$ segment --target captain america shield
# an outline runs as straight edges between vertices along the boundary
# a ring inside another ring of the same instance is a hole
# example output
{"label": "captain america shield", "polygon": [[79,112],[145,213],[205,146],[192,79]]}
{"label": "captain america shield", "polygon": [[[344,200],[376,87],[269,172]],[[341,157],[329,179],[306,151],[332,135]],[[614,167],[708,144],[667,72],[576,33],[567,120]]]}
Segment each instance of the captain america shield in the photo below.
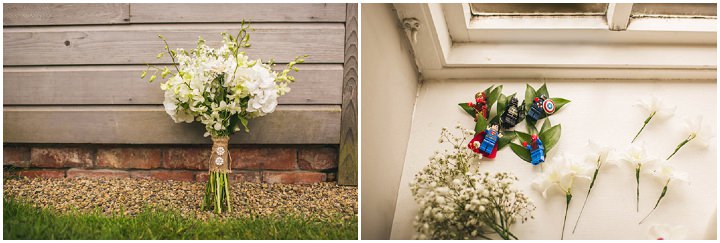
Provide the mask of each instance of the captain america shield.
{"label": "captain america shield", "polygon": [[547,114],[553,114],[555,111],[555,106],[554,102],[550,99],[546,99],[543,103],[542,106],[544,110]]}

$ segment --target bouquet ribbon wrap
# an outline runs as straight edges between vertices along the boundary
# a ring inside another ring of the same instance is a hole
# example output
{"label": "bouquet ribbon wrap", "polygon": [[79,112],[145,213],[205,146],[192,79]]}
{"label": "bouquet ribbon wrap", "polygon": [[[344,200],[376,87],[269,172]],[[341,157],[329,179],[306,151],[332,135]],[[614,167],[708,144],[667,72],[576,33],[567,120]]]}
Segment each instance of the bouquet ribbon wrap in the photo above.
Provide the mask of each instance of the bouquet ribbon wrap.
{"label": "bouquet ribbon wrap", "polygon": [[[209,167],[210,172],[231,173],[230,166],[231,159],[230,156],[230,152],[228,147],[229,137],[212,137],[213,142],[212,151],[210,158]],[[222,163],[217,163],[222,160]]]}

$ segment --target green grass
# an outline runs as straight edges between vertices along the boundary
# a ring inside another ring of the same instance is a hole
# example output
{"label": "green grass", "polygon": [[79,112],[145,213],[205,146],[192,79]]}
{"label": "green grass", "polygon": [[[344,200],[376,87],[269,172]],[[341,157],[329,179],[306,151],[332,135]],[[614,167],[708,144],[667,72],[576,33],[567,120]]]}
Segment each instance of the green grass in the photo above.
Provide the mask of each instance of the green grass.
{"label": "green grass", "polygon": [[87,213],[72,212],[68,213],[60,213],[47,208],[40,209],[12,199],[3,199],[3,226],[4,240],[25,239],[177,239],[357,239],[357,218],[350,220],[331,219],[327,220],[320,220],[297,216],[242,218],[234,218],[222,220],[216,219],[205,221],[183,217],[174,212],[146,210],[135,216],[106,215],[99,212]]}

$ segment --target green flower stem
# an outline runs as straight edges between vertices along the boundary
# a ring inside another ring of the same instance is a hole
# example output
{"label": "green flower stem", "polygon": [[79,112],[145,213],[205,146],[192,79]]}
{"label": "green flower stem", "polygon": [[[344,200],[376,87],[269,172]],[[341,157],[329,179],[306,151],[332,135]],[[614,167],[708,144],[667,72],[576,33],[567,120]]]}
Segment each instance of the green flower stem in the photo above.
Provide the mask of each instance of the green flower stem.
{"label": "green flower stem", "polygon": [[635,175],[637,184],[636,191],[636,211],[639,212],[639,184],[640,172],[642,165],[643,164],[638,164],[637,168],[636,166]]}
{"label": "green flower stem", "polygon": [[564,231],[567,218],[567,214],[569,207],[570,202],[572,198],[572,195],[570,189],[568,189],[568,190],[566,193],[566,203],[565,214],[562,229],[561,236],[561,240],[565,239],[564,238]]}
{"label": "green flower stem", "polygon": [[594,172],[594,174],[592,178],[591,183],[587,192],[587,195],[585,199],[582,207],[578,217],[575,225],[572,232],[574,234],[576,230],[585,207],[588,199],[590,195],[592,189],[596,180],[599,170],[602,164],[598,163],[600,162],[600,156],[598,156],[598,158],[597,162],[598,166]]}
{"label": "green flower stem", "polygon": [[662,199],[663,199],[666,194],[669,182],[670,182],[670,179],[668,179],[665,184],[661,194],[656,203],[654,207],[648,214],[648,215],[643,218],[638,224],[642,224],[654,211],[658,206],[661,200]]}
{"label": "green flower stem", "polygon": [[633,143],[644,129],[645,127],[654,116],[656,113],[657,112],[652,112],[648,118],[647,117],[643,124],[643,125],[639,131],[638,132],[633,139],[631,143]]}
{"label": "green flower stem", "polygon": [[694,139],[696,136],[696,134],[690,134],[687,138],[676,147],[674,151],[666,160],[668,160],[678,152],[680,148],[681,148],[690,141]]}

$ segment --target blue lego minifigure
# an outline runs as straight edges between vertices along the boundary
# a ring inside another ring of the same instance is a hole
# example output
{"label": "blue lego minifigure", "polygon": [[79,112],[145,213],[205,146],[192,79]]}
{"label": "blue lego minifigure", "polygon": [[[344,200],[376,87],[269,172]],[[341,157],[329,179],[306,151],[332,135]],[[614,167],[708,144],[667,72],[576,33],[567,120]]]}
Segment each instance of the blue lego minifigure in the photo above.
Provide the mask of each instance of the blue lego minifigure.
{"label": "blue lego minifigure", "polygon": [[545,158],[544,151],[544,147],[542,142],[535,133],[531,137],[531,144],[526,143],[528,142],[523,142],[523,146],[525,146],[530,152],[531,158],[531,162],[533,165],[537,165],[543,162],[544,162]]}
{"label": "blue lego minifigure", "polygon": [[549,99],[544,95],[540,95],[542,96],[534,98],[533,102],[528,110],[527,117],[532,119],[535,121],[545,117],[547,115],[553,114],[555,110],[555,105],[553,100]]}
{"label": "blue lego minifigure", "polygon": [[485,135],[483,140],[480,146],[479,150],[484,153],[488,154],[492,154],[492,152],[499,138],[503,136],[499,131],[499,126],[496,124],[492,124],[492,125],[488,127],[485,131]]}
{"label": "blue lego minifigure", "polygon": [[545,112],[543,108],[543,102],[544,102],[546,98],[543,94],[539,97],[535,97],[529,109],[527,114],[528,118],[530,118],[534,120],[538,120],[544,117],[545,116]]}

